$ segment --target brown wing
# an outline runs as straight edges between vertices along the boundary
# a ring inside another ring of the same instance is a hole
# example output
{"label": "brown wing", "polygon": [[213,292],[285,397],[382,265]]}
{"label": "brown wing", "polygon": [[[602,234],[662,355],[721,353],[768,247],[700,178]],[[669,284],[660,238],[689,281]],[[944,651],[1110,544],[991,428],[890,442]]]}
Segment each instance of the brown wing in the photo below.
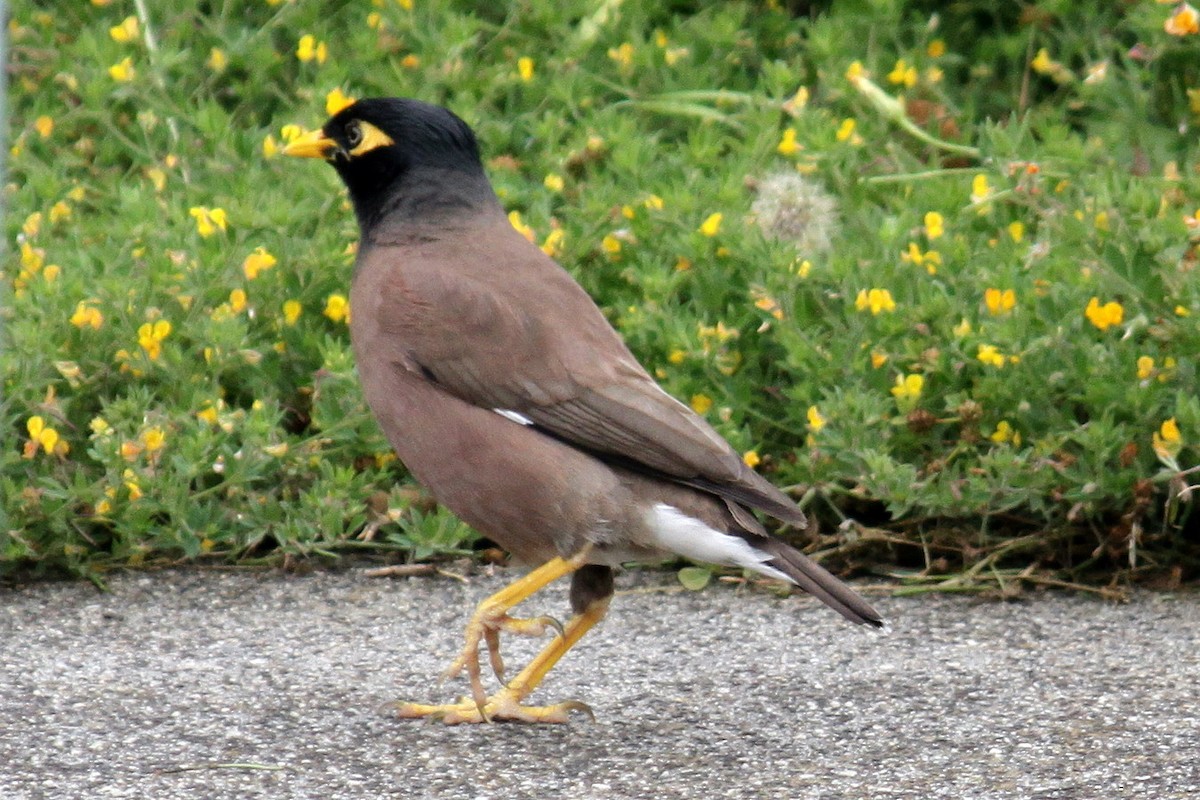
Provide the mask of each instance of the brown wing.
{"label": "brown wing", "polygon": [[591,299],[564,270],[504,224],[507,230],[490,229],[486,243],[434,243],[412,248],[376,247],[363,252],[360,275],[380,276],[371,294],[376,322],[400,346],[399,363],[430,378],[455,396],[480,407],[516,412],[547,433],[579,447],[761,509],[783,520],[804,526],[804,515],[783,493],[747,467],[728,443],[692,410],[663,391],[635,359]]}

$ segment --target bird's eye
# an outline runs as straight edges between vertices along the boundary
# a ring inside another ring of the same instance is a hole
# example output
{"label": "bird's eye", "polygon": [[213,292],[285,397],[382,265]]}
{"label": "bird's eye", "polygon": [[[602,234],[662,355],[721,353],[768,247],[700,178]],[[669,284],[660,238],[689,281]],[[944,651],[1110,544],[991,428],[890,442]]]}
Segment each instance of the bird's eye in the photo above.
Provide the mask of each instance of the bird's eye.
{"label": "bird's eye", "polygon": [[361,144],[363,137],[362,129],[357,121],[351,121],[345,127],[345,136],[347,145],[351,148],[354,148]]}

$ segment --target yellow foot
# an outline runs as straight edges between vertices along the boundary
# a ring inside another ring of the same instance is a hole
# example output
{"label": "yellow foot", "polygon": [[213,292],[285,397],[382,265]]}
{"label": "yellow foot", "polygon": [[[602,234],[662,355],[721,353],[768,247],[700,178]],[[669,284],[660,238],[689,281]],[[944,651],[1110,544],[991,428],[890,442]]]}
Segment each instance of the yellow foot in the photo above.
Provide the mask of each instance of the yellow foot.
{"label": "yellow foot", "polygon": [[463,649],[443,674],[443,680],[453,678],[466,670],[476,705],[483,705],[485,698],[479,662],[479,652],[481,640],[486,642],[490,665],[494,674],[501,683],[505,683],[505,667],[500,651],[499,632],[538,637],[544,635],[547,630],[553,630],[561,637],[564,632],[563,625],[549,615],[529,619],[514,617],[484,604],[476,613],[465,629],[466,642]]}
{"label": "yellow foot", "polygon": [[570,711],[584,712],[594,723],[595,717],[590,707],[580,701],[568,701],[548,706],[527,706],[521,704],[518,692],[505,688],[490,697],[481,706],[470,698],[464,698],[455,704],[431,705],[412,703],[402,703],[398,705],[398,716],[402,718],[419,718],[439,720],[448,725],[502,721],[533,723],[567,723],[570,719]]}

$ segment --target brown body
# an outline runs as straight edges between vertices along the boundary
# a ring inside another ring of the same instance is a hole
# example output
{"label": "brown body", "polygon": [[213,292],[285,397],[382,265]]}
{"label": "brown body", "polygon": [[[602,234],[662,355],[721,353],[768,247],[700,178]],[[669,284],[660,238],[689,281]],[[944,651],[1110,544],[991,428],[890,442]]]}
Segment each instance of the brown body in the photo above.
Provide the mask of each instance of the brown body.
{"label": "brown body", "polygon": [[[647,501],[666,502],[717,527],[726,528],[732,520],[724,502],[694,489],[615,466],[530,426],[506,419],[492,409],[462,400],[425,373],[470,349],[477,382],[501,383],[487,372],[515,363],[545,364],[548,356],[556,358],[560,374],[538,385],[545,401],[569,400],[578,394],[580,373],[626,372],[652,384],[588,295],[549,257],[531,264],[529,243],[499,215],[448,228],[398,225],[380,231],[364,248],[351,288],[351,335],[366,400],[402,461],[438,501],[523,562],[534,564],[578,552],[585,544],[594,544],[594,562],[612,565],[630,559],[665,555],[649,542],[643,510]],[[568,347],[525,308],[505,304],[505,298],[535,295],[573,325]],[[449,313],[455,317],[457,333],[440,341],[430,341]],[[729,448],[729,457],[716,462],[736,475],[738,456]],[[684,407],[663,393],[663,405]],[[448,260],[460,266],[451,272],[444,267]],[[508,266],[515,259],[522,261],[520,270]],[[727,448],[714,431],[712,438]]]}

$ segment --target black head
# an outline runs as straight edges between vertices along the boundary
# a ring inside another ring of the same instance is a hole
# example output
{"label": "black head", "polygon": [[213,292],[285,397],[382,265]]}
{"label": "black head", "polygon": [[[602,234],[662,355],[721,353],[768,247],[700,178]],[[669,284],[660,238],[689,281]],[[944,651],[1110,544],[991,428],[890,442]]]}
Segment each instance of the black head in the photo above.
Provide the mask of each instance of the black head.
{"label": "black head", "polygon": [[476,138],[467,123],[445,108],[410,99],[394,98],[370,98],[356,101],[337,113],[319,130],[290,143],[284,151],[288,155],[323,158],[336,169],[347,187],[364,231],[383,216],[404,207],[409,215],[423,211],[415,205],[438,207],[460,205],[460,201],[439,200],[437,189],[445,189],[449,198],[462,194],[465,187],[477,192],[481,180],[486,196],[492,196],[483,172]]}

